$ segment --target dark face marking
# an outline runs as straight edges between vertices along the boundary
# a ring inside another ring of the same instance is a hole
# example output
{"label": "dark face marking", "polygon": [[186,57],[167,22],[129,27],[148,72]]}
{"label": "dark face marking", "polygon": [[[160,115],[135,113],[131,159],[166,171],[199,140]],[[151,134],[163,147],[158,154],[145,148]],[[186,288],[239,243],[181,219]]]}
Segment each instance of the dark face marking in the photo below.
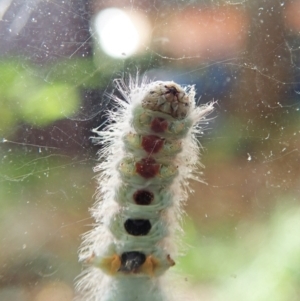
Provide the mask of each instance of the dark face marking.
{"label": "dark face marking", "polygon": [[179,92],[178,91],[174,86],[169,86],[171,87],[164,85],[166,86],[164,86],[167,90],[166,94],[170,93],[175,96],[178,95]]}
{"label": "dark face marking", "polygon": [[124,272],[137,272],[137,269],[142,266],[142,264],[146,261],[146,257],[143,253],[135,251],[130,251],[132,252],[124,252],[121,256],[121,266],[119,270],[119,271]]}
{"label": "dark face marking", "polygon": [[150,158],[144,158],[140,160],[140,161],[136,163],[136,172],[144,178],[147,179],[155,177],[159,172],[160,168],[160,166],[153,158],[149,157]]}
{"label": "dark face marking", "polygon": [[154,135],[150,135],[146,136],[143,136],[142,138],[142,142],[141,144],[144,150],[149,153],[157,153],[160,151],[164,144],[164,139]]}
{"label": "dark face marking", "polygon": [[139,190],[134,193],[133,198],[136,204],[141,205],[148,205],[153,201],[154,197],[153,193],[146,190]]}
{"label": "dark face marking", "polygon": [[157,133],[161,133],[166,131],[168,127],[168,121],[163,118],[159,117],[157,117],[153,119],[150,126],[151,130]]}
{"label": "dark face marking", "polygon": [[144,236],[148,234],[151,228],[151,224],[149,220],[143,219],[127,219],[124,224],[124,226],[128,234],[135,236]]}

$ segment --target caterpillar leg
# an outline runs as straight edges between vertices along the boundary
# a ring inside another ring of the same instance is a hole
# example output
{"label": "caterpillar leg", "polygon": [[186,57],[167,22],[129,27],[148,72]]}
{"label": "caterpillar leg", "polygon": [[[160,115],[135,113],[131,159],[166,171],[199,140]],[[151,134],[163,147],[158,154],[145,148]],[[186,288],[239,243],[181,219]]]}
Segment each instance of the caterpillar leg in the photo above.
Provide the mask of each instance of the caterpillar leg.
{"label": "caterpillar leg", "polygon": [[115,254],[112,256],[103,258],[99,264],[96,265],[99,267],[108,274],[113,275],[115,275],[119,270],[121,266],[121,261],[120,257],[116,254]]}

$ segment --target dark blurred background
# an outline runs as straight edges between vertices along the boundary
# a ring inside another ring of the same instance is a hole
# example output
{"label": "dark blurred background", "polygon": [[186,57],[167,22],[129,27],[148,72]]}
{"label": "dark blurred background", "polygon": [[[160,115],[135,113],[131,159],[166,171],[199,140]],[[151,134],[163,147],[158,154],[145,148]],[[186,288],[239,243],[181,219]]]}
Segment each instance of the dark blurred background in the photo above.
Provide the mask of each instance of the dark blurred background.
{"label": "dark blurred background", "polygon": [[77,251],[81,240],[80,235],[89,230],[93,221],[89,217],[88,209],[93,204],[96,185],[93,172],[99,147],[92,144],[91,129],[105,123],[105,111],[112,107],[107,94],[116,93],[112,80],[138,74],[157,80],[173,80],[181,84],[195,84],[199,103],[217,100],[216,110],[201,139],[203,147],[202,161],[206,167],[203,174],[206,184],[192,183],[195,192],[189,199],[183,225],[185,252],[177,261],[178,283],[189,300],[221,301],[300,301],[300,167],[299,163],[300,131],[299,105],[300,95],[300,0],[208,1],[167,1],[1,0],[0,5],[0,256],[0,301],[68,301],[73,299],[73,280],[81,272],[81,265],[77,261]]}

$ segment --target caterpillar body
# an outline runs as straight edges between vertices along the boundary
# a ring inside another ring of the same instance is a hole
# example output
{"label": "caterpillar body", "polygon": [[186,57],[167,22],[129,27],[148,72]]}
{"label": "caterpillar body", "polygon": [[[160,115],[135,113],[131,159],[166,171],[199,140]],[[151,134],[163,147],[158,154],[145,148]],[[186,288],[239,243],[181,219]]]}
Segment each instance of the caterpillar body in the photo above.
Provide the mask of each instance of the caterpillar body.
{"label": "caterpillar body", "polygon": [[181,215],[182,205],[186,200],[189,189],[188,179],[197,179],[197,166],[199,162],[199,143],[195,137],[201,133],[201,124],[213,109],[213,103],[197,107],[195,101],[195,91],[193,86],[182,87],[171,81],[157,81],[148,83],[144,80],[141,84],[131,79],[128,87],[120,80],[116,81],[116,85],[124,100],[111,96],[116,105],[114,110],[108,112],[109,123],[103,131],[95,130],[97,142],[102,145],[99,156],[101,162],[94,170],[99,173],[98,181],[97,202],[91,210],[92,215],[95,220],[95,227],[85,235],[80,252],[80,259],[88,265],[77,285],[79,300],[94,301],[160,301],[171,300],[161,284],[163,273],[175,264],[173,259],[176,255],[176,234],[180,228],[179,220]]}

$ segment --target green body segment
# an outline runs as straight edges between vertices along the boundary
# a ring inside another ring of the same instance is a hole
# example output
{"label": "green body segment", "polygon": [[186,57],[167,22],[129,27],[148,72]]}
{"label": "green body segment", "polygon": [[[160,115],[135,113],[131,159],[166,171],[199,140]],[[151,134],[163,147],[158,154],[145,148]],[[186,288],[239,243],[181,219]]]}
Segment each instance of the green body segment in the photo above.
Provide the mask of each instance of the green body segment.
{"label": "green body segment", "polygon": [[[139,155],[147,153],[143,148],[143,144],[145,136],[134,133],[128,133],[128,134],[124,136],[123,140],[126,151],[134,154]],[[180,140],[174,140],[170,139],[164,138],[162,140],[162,146],[159,152],[151,152],[151,156],[157,156],[161,158],[165,157],[169,158],[172,157],[181,152],[182,148],[182,144]]]}
{"label": "green body segment", "polygon": [[141,212],[141,209],[144,213],[148,211],[152,214],[156,214],[170,206],[171,206],[172,202],[172,196],[170,192],[165,188],[161,185],[152,185],[148,186],[144,189],[147,193],[152,195],[152,198],[148,198],[147,202],[137,202],[135,196],[138,191],[144,191],[138,186],[134,186],[127,184],[123,184],[118,190],[116,196],[116,201],[123,207],[127,207],[129,211],[136,212]]}
{"label": "green body segment", "polygon": [[[184,119],[178,120],[174,118],[163,113],[158,112],[154,112],[147,109],[145,109],[141,106],[136,106],[133,112],[133,117],[132,124],[137,133],[146,134],[159,134],[161,137],[175,139],[180,139],[186,136],[190,129],[193,123],[191,119],[188,117]],[[153,122],[155,118],[160,118],[166,121],[166,130],[158,132],[152,129],[153,127]]]}
{"label": "green body segment", "polygon": [[128,214],[128,215],[120,213],[113,220],[110,225],[110,229],[113,234],[115,238],[121,241],[126,244],[132,244],[134,247],[134,249],[139,248],[139,245],[148,246],[144,248],[146,249],[154,245],[168,234],[167,225],[158,217],[149,219],[151,225],[151,229],[147,235],[141,235],[137,236],[129,235],[126,231],[124,225],[128,218],[133,218],[132,214]]}
{"label": "green body segment", "polygon": [[143,185],[147,181],[148,185],[169,185],[177,175],[178,172],[177,167],[170,163],[171,164],[158,163],[158,162],[151,164],[152,163],[147,164],[150,169],[153,165],[153,168],[157,167],[158,171],[156,175],[147,179],[140,175],[137,170],[137,162],[139,162],[139,158],[131,157],[127,157],[122,160],[119,165],[119,172],[122,178],[125,183],[129,183],[135,185]]}

